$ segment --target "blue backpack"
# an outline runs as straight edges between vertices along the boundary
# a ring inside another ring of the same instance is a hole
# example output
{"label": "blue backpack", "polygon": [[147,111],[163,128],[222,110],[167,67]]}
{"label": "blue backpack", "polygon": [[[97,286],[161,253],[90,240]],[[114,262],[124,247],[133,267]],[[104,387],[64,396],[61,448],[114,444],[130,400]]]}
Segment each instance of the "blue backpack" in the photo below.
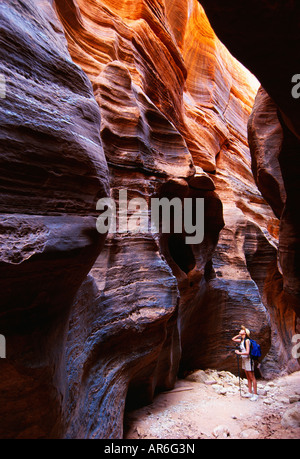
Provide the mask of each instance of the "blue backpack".
{"label": "blue backpack", "polygon": [[261,355],[261,348],[259,344],[255,341],[251,339],[250,340],[250,356],[252,360],[258,360]]}

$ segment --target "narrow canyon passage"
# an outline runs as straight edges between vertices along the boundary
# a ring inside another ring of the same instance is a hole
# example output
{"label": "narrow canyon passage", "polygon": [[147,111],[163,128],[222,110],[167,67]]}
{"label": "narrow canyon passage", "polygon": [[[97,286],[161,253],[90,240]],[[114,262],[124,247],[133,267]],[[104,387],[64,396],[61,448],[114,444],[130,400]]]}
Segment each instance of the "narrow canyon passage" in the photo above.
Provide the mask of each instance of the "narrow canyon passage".
{"label": "narrow canyon passage", "polygon": [[[255,1],[258,15],[239,2],[183,0],[33,0],[3,0],[0,5],[1,42],[0,53],[0,123],[1,127],[0,206],[0,338],[0,438],[122,439],[131,434],[140,438],[147,437],[146,426],[135,425],[135,433],[130,433],[128,407],[141,406],[141,415],[149,411],[159,394],[177,397],[167,408],[176,412],[178,388],[193,386],[193,390],[182,391],[205,408],[215,393],[215,387],[187,379],[211,370],[219,380],[226,373],[233,387],[238,370],[231,339],[244,323],[262,349],[260,372],[264,387],[272,381],[291,381],[291,393],[285,396],[297,396],[295,385],[299,375],[300,301],[299,223],[297,217],[299,198],[299,101],[293,95],[292,77],[299,71],[293,63],[299,39],[297,23],[300,19],[298,8],[290,1],[284,6]],[[197,430],[194,423],[188,436],[211,437],[214,428]],[[283,416],[283,401],[274,416]],[[154,222],[154,203],[161,205]],[[270,78],[279,61],[278,76]],[[220,403],[231,399],[218,394]]]}
{"label": "narrow canyon passage", "polygon": [[247,384],[246,379],[242,378],[240,392],[238,378],[230,372],[211,370],[199,370],[192,373],[183,380],[178,380],[173,390],[161,393],[156,396],[150,405],[125,413],[124,434],[125,440],[176,440],[188,440],[188,444],[193,445],[194,439],[300,439],[299,417],[300,391],[300,371],[270,381],[258,380],[258,386],[259,400],[255,403],[244,397],[247,393]]}

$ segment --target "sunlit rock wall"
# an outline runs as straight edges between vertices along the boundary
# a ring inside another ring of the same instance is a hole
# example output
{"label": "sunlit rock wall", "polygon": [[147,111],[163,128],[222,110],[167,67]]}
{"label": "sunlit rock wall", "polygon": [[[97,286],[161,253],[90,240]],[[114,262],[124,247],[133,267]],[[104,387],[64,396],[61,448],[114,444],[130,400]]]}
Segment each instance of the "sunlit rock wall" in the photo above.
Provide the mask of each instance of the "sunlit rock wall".
{"label": "sunlit rock wall", "polygon": [[[281,282],[277,267],[278,217],[259,192],[253,176],[247,137],[247,123],[259,85],[253,76],[232,57],[213,32],[202,8],[197,1],[140,1],[57,0],[53,2],[17,2],[5,0],[0,7],[4,30],[1,69],[7,80],[7,97],[1,101],[3,146],[2,233],[2,287],[0,332],[7,337],[7,358],[0,361],[3,368],[1,437],[122,438],[124,406],[150,402],[157,390],[172,388],[178,374],[197,368],[212,367],[236,371],[236,361],[230,339],[244,322],[261,343],[266,362],[262,367],[267,376],[286,370],[290,360],[289,343],[283,340],[290,332],[291,315],[270,314],[268,307],[277,300],[273,278]],[[108,195],[120,206],[119,191],[126,191],[128,200],[142,197],[147,204],[146,217],[150,220],[151,198],[204,198],[204,238],[200,244],[186,244],[185,234],[144,231],[119,231],[118,220],[116,231],[102,236],[96,230],[97,200]]]}
{"label": "sunlit rock wall", "polygon": [[[261,342],[265,355],[270,347],[271,324],[266,302],[262,300],[267,267],[271,262],[276,265],[278,220],[259,192],[253,178],[247,138],[247,123],[259,85],[256,79],[234,59],[216,37],[199,3],[181,1],[148,3],[143,1],[138,3],[125,2],[120,6],[113,2],[96,2],[80,1],[76,4],[57,0],[56,6],[68,40],[70,52],[75,62],[85,70],[91,80],[102,115],[101,136],[110,170],[112,195],[117,196],[118,189],[129,188],[132,197],[143,195],[148,199],[152,196],[184,197],[192,195],[205,198],[205,237],[202,244],[189,246],[179,237],[162,235],[157,241],[160,254],[171,268],[179,289],[178,323],[181,346],[174,355],[180,355],[180,373],[201,366],[215,366],[219,368],[234,368],[236,364],[230,339],[232,332],[245,322]],[[252,261],[258,256],[263,256],[263,273],[258,286],[256,267],[252,269]],[[112,235],[107,249],[111,251],[114,244],[127,244],[131,238],[117,242]],[[265,241],[266,258],[260,252],[262,245],[259,240]],[[102,294],[109,294],[109,288],[104,287]],[[131,380],[131,384],[136,390],[137,383]],[[134,248],[141,257],[140,247]],[[149,384],[153,392],[156,384]]]}
{"label": "sunlit rock wall", "polygon": [[[253,175],[262,194],[280,220],[278,239],[278,257],[273,269],[269,271],[265,294],[271,316],[279,326],[280,331],[273,340],[273,346],[280,350],[281,357],[271,358],[273,364],[281,366],[281,362],[289,361],[289,368],[299,367],[299,363],[291,353],[291,341],[293,336],[299,333],[300,301],[300,245],[299,241],[300,225],[298,216],[299,190],[299,140],[300,136],[299,117],[299,99],[294,96],[294,75],[298,73],[298,51],[295,45],[299,40],[298,20],[300,11],[300,5],[296,2],[263,2],[256,0],[250,3],[233,0],[226,2],[219,0],[203,0],[201,3],[205,10],[217,35],[234,55],[256,75],[261,84],[249,122],[248,136],[251,151]],[[275,342],[279,335],[281,340]]]}

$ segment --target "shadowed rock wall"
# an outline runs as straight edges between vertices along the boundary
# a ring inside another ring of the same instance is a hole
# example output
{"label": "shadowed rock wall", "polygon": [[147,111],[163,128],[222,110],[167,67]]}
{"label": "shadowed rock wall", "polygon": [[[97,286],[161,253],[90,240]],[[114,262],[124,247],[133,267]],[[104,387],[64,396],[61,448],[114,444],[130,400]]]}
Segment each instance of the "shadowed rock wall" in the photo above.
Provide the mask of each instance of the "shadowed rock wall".
{"label": "shadowed rock wall", "polygon": [[[238,59],[252,71],[260,81],[261,85],[255,100],[253,111],[249,120],[248,135],[251,153],[253,174],[258,187],[280,221],[278,240],[278,258],[273,270],[273,274],[268,275],[266,298],[270,299],[270,314],[279,325],[283,343],[290,343],[292,336],[299,331],[300,297],[300,257],[299,235],[300,231],[298,214],[299,190],[299,100],[292,95],[292,78],[298,71],[297,43],[299,43],[299,23],[300,8],[298,2],[259,2],[240,2],[233,0],[225,3],[219,0],[209,1],[203,0],[202,4],[217,35],[233,54]],[[294,359],[290,359],[291,367],[298,366]],[[281,347],[286,353],[286,345]]]}
{"label": "shadowed rock wall", "polygon": [[[1,72],[6,78],[6,98],[0,100],[2,145],[1,234],[1,279],[2,287],[0,331],[7,338],[7,358],[0,360],[3,369],[0,438],[122,438],[124,406],[150,402],[157,390],[172,388],[178,374],[197,368],[211,367],[236,371],[236,361],[230,340],[243,322],[251,329],[262,346],[265,358],[262,368],[266,377],[293,369],[296,364],[291,360],[289,338],[295,322],[295,314],[284,308],[286,298],[280,294],[282,281],[277,265],[279,213],[263,190],[259,192],[247,140],[247,124],[259,85],[253,76],[232,57],[213,32],[202,8],[196,0],[117,2],[110,0],[61,0],[30,3],[5,0],[0,7],[1,21],[3,26]],[[96,230],[97,200],[109,195],[119,207],[119,191],[126,190],[128,200],[142,197],[148,205],[144,215],[150,222],[152,197],[204,199],[204,238],[200,244],[186,244],[185,234],[130,230],[100,235]],[[278,194],[284,200],[284,187],[275,185]]]}
{"label": "shadowed rock wall", "polygon": [[0,72],[5,78],[7,97],[0,99],[1,139],[1,170],[0,216],[1,236],[0,275],[1,296],[0,303],[0,329],[6,340],[6,358],[0,360],[1,381],[0,400],[1,405],[0,438],[30,438],[61,437],[64,431],[66,414],[63,407],[67,384],[66,362],[64,354],[70,314],[75,294],[91,268],[104,242],[105,236],[100,235],[95,228],[96,216],[95,209],[96,197],[107,196],[109,192],[108,170],[100,138],[100,113],[94,98],[90,81],[84,73],[71,59],[62,28],[53,9],[48,2],[27,2],[5,1],[0,4],[1,38],[1,55]]}

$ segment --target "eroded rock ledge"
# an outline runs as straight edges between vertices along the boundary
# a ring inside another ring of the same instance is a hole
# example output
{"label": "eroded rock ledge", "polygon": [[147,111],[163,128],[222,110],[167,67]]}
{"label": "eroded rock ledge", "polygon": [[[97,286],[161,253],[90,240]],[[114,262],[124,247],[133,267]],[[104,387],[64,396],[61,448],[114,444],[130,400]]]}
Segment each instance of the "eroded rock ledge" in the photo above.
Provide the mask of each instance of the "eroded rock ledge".
{"label": "eroded rock ledge", "polygon": [[[237,371],[230,337],[245,322],[262,346],[264,357],[262,372],[266,378],[300,368],[291,355],[290,339],[298,326],[295,311],[289,307],[278,258],[279,218],[288,193],[282,182],[275,149],[271,161],[264,160],[265,134],[259,122],[261,113],[268,117],[272,142],[277,147],[281,134],[274,105],[260,89],[252,116],[251,157],[247,137],[247,125],[259,85],[253,76],[231,56],[212,30],[202,7],[196,0],[117,2],[110,0],[67,0],[24,2],[5,0],[0,7],[0,20],[3,28],[0,71],[6,79],[6,98],[0,100],[2,146],[1,193],[1,302],[0,331],[7,339],[7,358],[2,360],[0,438],[122,438],[124,406],[150,402],[156,391],[173,387],[177,376],[197,368]],[[120,233],[101,235],[96,231],[96,203],[101,197],[112,196],[118,204],[118,191],[127,189],[129,199],[142,196],[149,204],[152,197],[205,198],[205,234],[201,244],[187,245],[182,234]]]}

